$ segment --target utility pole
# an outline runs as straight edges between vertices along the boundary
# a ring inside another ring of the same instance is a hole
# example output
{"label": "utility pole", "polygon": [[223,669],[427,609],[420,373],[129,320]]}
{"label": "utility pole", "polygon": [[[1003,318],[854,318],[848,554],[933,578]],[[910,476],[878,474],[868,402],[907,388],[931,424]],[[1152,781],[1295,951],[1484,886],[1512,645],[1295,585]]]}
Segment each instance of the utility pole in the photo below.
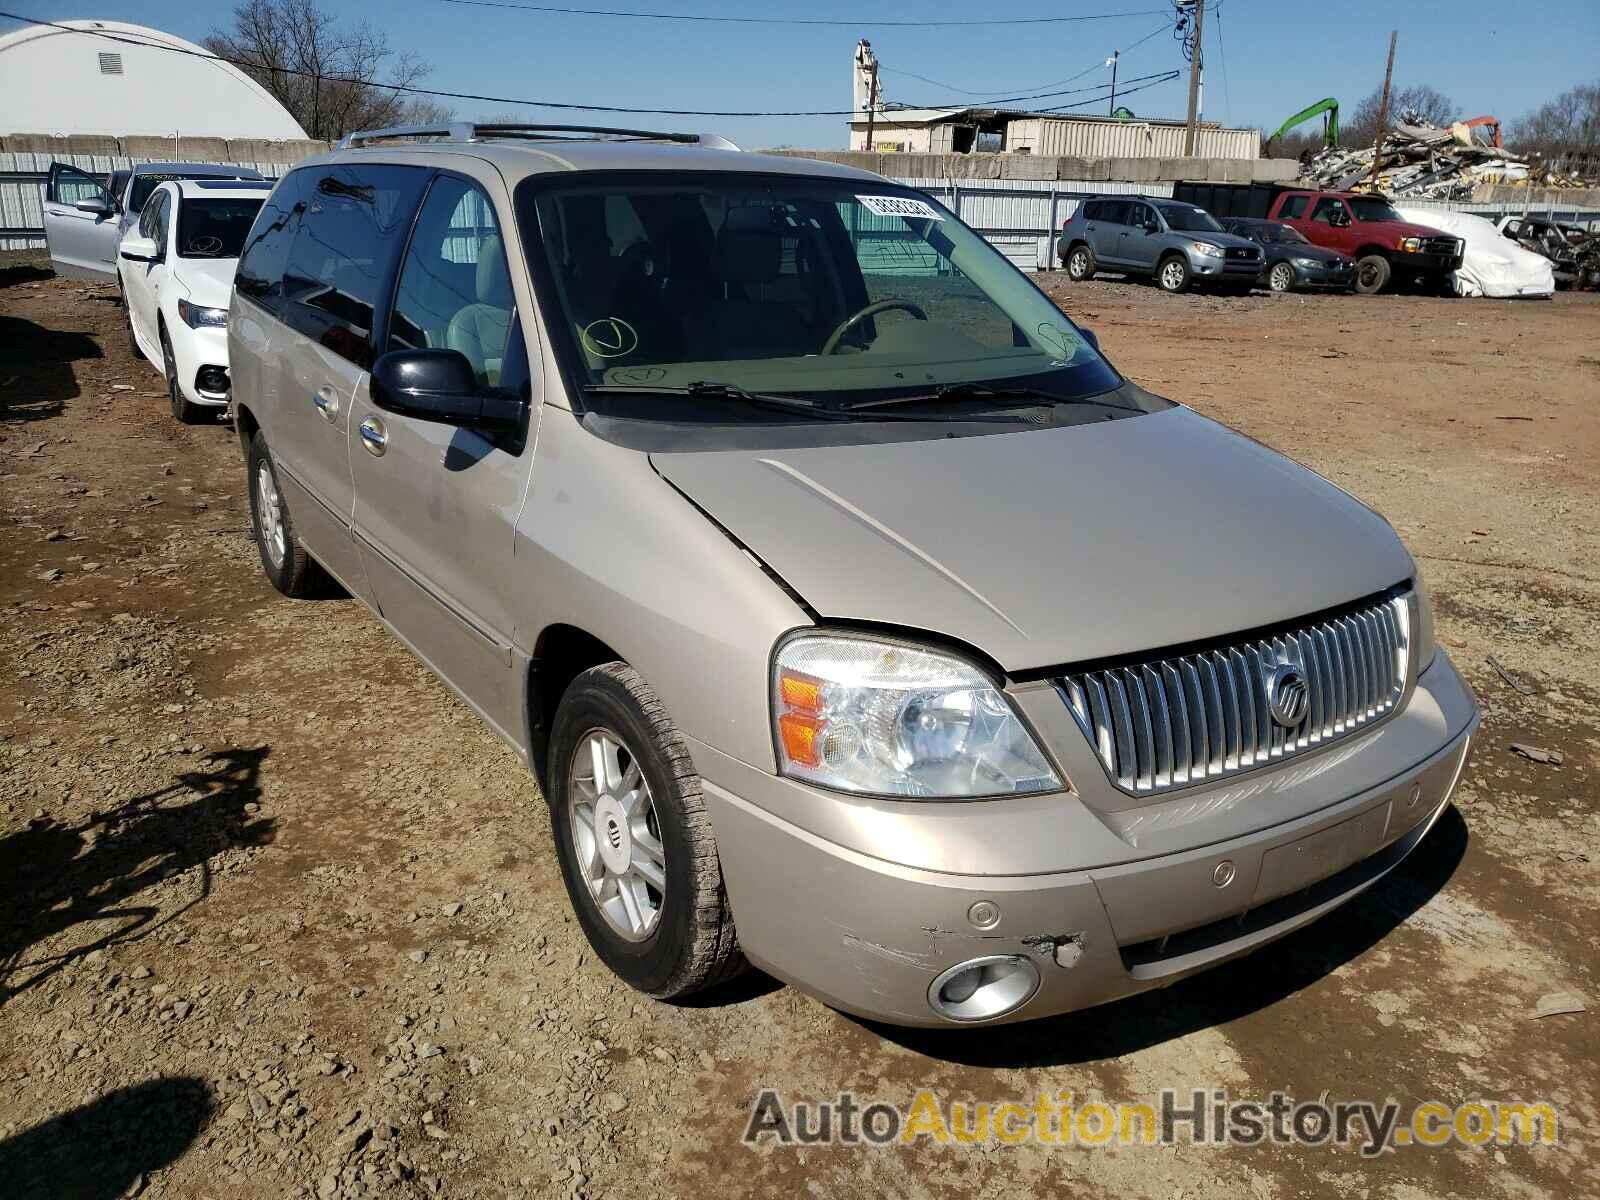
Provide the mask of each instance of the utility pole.
{"label": "utility pole", "polygon": [[1397,31],[1392,31],[1389,47],[1385,76],[1381,95],[1371,176],[1372,184],[1376,187],[1382,156],[1382,148],[1386,134],[1393,67],[1397,40]]}
{"label": "utility pole", "polygon": [[1196,149],[1199,111],[1198,107],[1200,83],[1202,70],[1202,31],[1205,0],[1193,0],[1192,7],[1194,18],[1194,37],[1188,95],[1187,129],[1185,157],[1194,157]]}
{"label": "utility pole", "polygon": [[866,150],[871,151],[874,146],[874,129],[875,111],[878,104],[878,65],[875,57],[868,65],[869,78],[866,144]]}
{"label": "utility pole", "polygon": [[1113,55],[1108,64],[1112,72],[1110,101],[1107,114],[1114,116],[1116,107],[1115,102],[1115,94],[1118,63],[1120,56],[1120,50],[1115,50]]}

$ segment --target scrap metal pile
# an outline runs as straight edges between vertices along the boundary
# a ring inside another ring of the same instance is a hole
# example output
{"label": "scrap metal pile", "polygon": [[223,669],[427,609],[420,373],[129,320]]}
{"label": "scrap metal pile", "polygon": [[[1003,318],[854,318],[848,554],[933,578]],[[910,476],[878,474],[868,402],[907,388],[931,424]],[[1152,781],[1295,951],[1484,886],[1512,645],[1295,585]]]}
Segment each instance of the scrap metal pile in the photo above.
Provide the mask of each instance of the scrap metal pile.
{"label": "scrap metal pile", "polygon": [[[1448,199],[1467,199],[1479,183],[1524,180],[1530,175],[1528,163],[1500,148],[1473,140],[1471,128],[1460,123],[1446,129],[1423,122],[1414,112],[1406,112],[1385,137],[1375,188],[1389,196]],[[1372,187],[1374,149],[1369,146],[1355,149],[1327,149],[1313,157],[1302,171],[1302,183],[1330,190],[1366,190]]]}

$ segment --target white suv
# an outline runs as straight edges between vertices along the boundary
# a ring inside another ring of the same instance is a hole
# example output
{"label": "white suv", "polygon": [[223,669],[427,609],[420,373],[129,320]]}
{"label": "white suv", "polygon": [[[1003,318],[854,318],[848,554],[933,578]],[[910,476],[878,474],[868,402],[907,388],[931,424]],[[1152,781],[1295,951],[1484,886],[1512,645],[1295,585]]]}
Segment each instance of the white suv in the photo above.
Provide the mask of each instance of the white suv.
{"label": "white suv", "polygon": [[227,315],[234,274],[246,237],[271,187],[269,182],[184,180],[161,183],[142,208],[138,224],[120,241],[118,278],[126,309],[131,347],[162,369],[175,418],[188,424],[210,419],[227,405],[229,389],[227,333]]}

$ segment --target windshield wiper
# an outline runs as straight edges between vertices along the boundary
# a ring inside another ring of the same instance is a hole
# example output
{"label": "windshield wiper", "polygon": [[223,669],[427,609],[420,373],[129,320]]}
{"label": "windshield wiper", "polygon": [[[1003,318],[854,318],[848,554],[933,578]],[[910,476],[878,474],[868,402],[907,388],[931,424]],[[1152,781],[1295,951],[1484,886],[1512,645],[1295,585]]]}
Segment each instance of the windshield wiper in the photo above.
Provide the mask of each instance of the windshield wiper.
{"label": "windshield wiper", "polygon": [[[684,385],[593,384],[585,386],[584,392],[594,394],[620,394],[647,393],[691,396],[697,398],[731,400],[757,407],[802,414],[819,420],[844,421],[855,419],[912,421],[928,419],[925,415],[906,413],[883,413],[872,411],[857,419],[850,415],[860,409],[874,409],[875,402],[831,408],[814,399],[766,392],[752,392],[736,385],[714,381],[694,381]],[[980,416],[965,416],[962,420],[991,421],[1028,420],[1020,416],[996,414]]]}
{"label": "windshield wiper", "polygon": [[973,382],[945,384],[929,392],[862,402],[847,407],[849,411],[908,405],[976,400],[988,403],[1000,403],[1007,407],[1013,407],[1017,399],[1040,401],[1051,404],[1077,403],[1078,399],[1062,396],[1056,393],[1025,385],[1009,385],[995,386]]}
{"label": "windshield wiper", "polygon": [[732,384],[709,381],[693,381],[685,385],[587,384],[583,390],[589,394],[657,394],[684,395],[698,398],[732,400],[753,406],[788,412],[800,413],[823,420],[848,420],[843,413],[823,406],[814,400],[772,393],[752,392]]}

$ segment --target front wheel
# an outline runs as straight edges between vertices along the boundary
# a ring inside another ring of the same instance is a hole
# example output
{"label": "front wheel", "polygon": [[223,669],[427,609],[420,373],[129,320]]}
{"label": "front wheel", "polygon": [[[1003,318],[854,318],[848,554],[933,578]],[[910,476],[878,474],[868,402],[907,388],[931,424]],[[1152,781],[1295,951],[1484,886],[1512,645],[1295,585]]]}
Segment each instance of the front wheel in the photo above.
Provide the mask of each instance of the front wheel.
{"label": "front wheel", "polygon": [[183,393],[169,336],[164,326],[159,333],[163,360],[163,371],[165,376],[171,410],[175,419],[184,424],[197,424],[210,420],[210,413],[206,409],[189,401]]}
{"label": "front wheel", "polygon": [[1091,279],[1095,272],[1095,265],[1092,253],[1087,245],[1079,244],[1070,248],[1066,257],[1066,267],[1069,278],[1077,283]]}
{"label": "front wheel", "polygon": [[1293,290],[1295,279],[1293,267],[1289,263],[1281,262],[1273,265],[1269,272],[1268,279],[1268,285],[1271,291],[1281,293],[1289,292]]}
{"label": "front wheel", "polygon": [[700,781],[684,744],[662,705],[640,675],[624,662],[612,662],[583,671],[566,690],[552,723],[547,795],[558,859],[573,908],[593,949],[613,972],[635,989],[662,1000],[681,997],[729,979],[744,967]]}
{"label": "front wheel", "polygon": [[1191,281],[1191,273],[1188,263],[1182,255],[1172,255],[1162,261],[1157,271],[1157,282],[1161,289],[1169,293],[1178,294],[1187,290]]}
{"label": "front wheel", "polygon": [[1387,259],[1377,254],[1371,254],[1358,259],[1355,275],[1354,290],[1360,294],[1377,294],[1388,284],[1391,274],[1391,266]]}

